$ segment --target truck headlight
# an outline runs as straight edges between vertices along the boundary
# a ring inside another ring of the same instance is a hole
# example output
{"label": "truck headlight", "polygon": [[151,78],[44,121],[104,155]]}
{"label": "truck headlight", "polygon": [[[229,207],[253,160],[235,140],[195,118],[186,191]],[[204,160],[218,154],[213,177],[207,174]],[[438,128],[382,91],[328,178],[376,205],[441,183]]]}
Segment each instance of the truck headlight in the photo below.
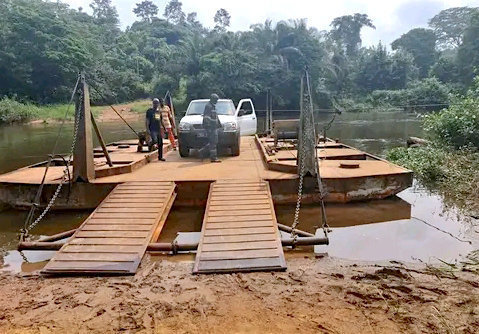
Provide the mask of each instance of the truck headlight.
{"label": "truck headlight", "polygon": [[236,131],[237,129],[237,124],[234,122],[226,122],[222,124],[223,126],[223,130],[226,131]]}
{"label": "truck headlight", "polygon": [[192,129],[192,125],[189,123],[184,122],[180,122],[179,126],[179,130],[182,131],[190,131]]}

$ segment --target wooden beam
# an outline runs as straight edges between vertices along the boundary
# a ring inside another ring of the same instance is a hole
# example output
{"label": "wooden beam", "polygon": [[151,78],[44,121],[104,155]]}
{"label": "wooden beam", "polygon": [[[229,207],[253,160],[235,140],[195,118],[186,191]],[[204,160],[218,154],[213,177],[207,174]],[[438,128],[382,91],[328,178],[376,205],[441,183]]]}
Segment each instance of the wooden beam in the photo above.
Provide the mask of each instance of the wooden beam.
{"label": "wooden beam", "polygon": [[91,121],[96,134],[101,146],[107,162],[110,167],[113,167],[113,164],[110,157],[105,143],[100,132],[93,115],[91,112]]}
{"label": "wooden beam", "polygon": [[78,129],[73,160],[73,178],[74,182],[89,182],[95,179],[95,175],[93,149],[91,126],[91,114],[89,90],[84,75],[82,75],[77,93],[75,118]]}

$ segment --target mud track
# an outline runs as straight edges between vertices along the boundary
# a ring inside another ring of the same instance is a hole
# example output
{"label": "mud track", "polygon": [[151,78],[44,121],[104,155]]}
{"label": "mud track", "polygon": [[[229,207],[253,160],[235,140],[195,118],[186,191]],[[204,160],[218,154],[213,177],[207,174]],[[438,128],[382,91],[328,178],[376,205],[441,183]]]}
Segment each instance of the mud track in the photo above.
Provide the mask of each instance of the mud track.
{"label": "mud track", "polygon": [[191,261],[144,260],[138,273],[133,277],[45,278],[35,274],[0,274],[0,333],[218,333],[479,333],[479,287],[476,274],[464,272],[451,275],[434,274],[420,267],[404,266],[400,263],[374,264],[349,262],[335,259],[299,256],[288,259],[288,271],[280,273],[255,273],[193,276]]}

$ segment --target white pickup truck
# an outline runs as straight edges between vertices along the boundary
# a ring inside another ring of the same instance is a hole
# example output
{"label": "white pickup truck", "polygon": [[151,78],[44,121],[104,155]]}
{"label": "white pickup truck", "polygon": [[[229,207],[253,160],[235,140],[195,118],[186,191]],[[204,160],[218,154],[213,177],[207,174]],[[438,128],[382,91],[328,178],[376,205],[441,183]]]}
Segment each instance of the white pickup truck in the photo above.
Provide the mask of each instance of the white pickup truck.
{"label": "white pickup truck", "polygon": [[[235,108],[233,101],[229,99],[219,99],[216,105],[216,111],[222,127],[219,131],[218,137],[218,148],[227,148],[231,149],[231,154],[237,157],[240,153],[240,137],[250,135],[256,134],[257,128],[257,118],[252,100],[250,99],[242,99]],[[199,149],[203,147],[207,144],[207,136],[202,124],[203,120],[203,114],[205,107],[209,100],[205,99],[191,101],[188,107],[185,115],[181,120],[178,127],[178,132],[179,152],[181,157],[188,157],[191,149]]]}

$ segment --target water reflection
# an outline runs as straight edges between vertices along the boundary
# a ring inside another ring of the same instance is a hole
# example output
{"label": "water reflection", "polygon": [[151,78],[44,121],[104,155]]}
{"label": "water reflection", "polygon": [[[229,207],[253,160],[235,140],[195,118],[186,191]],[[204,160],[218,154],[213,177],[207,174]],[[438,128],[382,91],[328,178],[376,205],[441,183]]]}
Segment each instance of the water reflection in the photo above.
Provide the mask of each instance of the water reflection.
{"label": "water reflection", "polygon": [[409,188],[398,195],[411,204],[411,218],[391,221],[370,225],[360,225],[344,228],[334,228],[330,236],[330,245],[326,247],[315,247],[315,252],[326,252],[331,256],[356,260],[377,261],[391,260],[404,261],[410,261],[420,260],[426,262],[436,263],[440,260],[451,262],[479,247],[479,240],[476,234],[465,224],[461,216],[453,212],[445,212],[444,207],[440,197],[432,195],[421,189]]}

